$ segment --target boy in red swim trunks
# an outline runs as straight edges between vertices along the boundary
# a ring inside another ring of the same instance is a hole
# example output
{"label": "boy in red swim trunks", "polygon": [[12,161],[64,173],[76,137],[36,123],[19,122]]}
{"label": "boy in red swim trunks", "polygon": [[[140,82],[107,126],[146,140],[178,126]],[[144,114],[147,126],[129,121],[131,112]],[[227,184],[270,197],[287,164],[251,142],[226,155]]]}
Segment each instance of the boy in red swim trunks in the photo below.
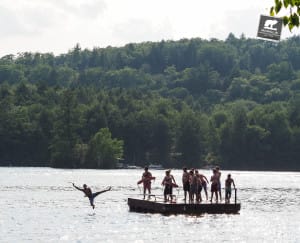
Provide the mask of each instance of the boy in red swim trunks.
{"label": "boy in red swim trunks", "polygon": [[144,169],[145,171],[142,176],[143,188],[144,199],[145,199],[146,191],[148,190],[149,197],[150,197],[151,191],[151,180],[152,180],[155,178],[151,176],[153,175],[148,171],[148,167],[146,166]]}

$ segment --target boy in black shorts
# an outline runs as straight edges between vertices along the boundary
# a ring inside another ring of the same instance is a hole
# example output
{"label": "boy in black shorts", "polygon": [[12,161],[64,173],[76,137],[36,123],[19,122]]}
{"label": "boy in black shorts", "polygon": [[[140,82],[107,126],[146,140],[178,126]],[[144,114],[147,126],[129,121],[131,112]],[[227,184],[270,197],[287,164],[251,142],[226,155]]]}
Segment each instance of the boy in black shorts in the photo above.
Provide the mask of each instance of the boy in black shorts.
{"label": "boy in black shorts", "polygon": [[235,190],[235,185],[234,181],[231,177],[231,174],[228,174],[227,179],[225,181],[225,203],[230,203],[231,194],[232,188],[231,189],[231,184],[233,184]]}

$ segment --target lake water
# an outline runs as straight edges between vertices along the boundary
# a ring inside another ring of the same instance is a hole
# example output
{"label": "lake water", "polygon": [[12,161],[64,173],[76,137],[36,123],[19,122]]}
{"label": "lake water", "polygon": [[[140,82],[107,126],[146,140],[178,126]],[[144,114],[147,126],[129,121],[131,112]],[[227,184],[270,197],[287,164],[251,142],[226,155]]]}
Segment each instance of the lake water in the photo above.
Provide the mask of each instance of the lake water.
{"label": "lake water", "polygon": [[[238,189],[238,198],[242,205],[239,215],[210,215],[206,214],[200,217],[180,215],[174,216],[165,216],[158,214],[144,214],[129,212],[127,204],[127,197],[138,197],[140,190],[136,184],[142,175],[142,170],[64,170],[48,168],[1,168],[0,169],[0,186],[1,190],[0,205],[0,242],[105,242],[300,242],[300,173],[284,172],[252,172],[230,171],[235,182]],[[93,191],[101,190],[111,184],[113,191],[99,195],[95,201],[96,207],[94,211],[89,205],[88,199],[83,197],[83,193],[72,188],[70,182],[74,182],[81,186],[84,182],[91,187]],[[163,194],[160,184],[165,172],[160,170],[151,170],[152,174],[157,178],[153,185],[153,194]],[[181,182],[181,170],[173,170],[172,173],[177,181]],[[222,183],[229,171],[222,171]],[[182,196],[182,190],[173,191],[178,197]],[[209,177],[212,173],[203,169],[202,173]]]}

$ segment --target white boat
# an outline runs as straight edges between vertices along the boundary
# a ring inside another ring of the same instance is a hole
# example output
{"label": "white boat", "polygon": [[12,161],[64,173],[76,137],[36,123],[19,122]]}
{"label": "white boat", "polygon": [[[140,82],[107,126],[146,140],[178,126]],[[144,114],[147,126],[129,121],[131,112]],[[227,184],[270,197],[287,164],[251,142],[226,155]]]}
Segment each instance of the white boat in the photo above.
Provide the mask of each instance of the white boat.
{"label": "white boat", "polygon": [[127,165],[126,169],[141,169],[141,167],[133,165]]}
{"label": "white boat", "polygon": [[151,164],[147,167],[150,169],[155,169],[160,170],[164,169],[162,165],[158,164]]}

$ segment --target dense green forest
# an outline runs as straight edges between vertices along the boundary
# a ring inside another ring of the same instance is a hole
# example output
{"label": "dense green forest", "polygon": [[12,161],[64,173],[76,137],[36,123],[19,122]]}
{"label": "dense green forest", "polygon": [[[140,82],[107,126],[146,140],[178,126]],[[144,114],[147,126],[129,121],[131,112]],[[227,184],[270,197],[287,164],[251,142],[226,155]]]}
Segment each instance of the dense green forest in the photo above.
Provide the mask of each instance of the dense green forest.
{"label": "dense green forest", "polygon": [[82,49],[77,45],[67,53],[56,56],[50,53],[21,53],[16,56],[8,55],[0,58],[0,166],[47,166],[67,168],[114,168],[119,161],[142,166],[151,163],[161,164],[166,167],[199,167],[209,164],[218,164],[223,168],[238,169],[300,170],[300,37],[295,37],[276,43],[242,37],[237,38],[231,33],[226,40],[183,39],[178,41],[147,42],[138,44],[129,44],[123,47],[94,48],[93,50]]}

